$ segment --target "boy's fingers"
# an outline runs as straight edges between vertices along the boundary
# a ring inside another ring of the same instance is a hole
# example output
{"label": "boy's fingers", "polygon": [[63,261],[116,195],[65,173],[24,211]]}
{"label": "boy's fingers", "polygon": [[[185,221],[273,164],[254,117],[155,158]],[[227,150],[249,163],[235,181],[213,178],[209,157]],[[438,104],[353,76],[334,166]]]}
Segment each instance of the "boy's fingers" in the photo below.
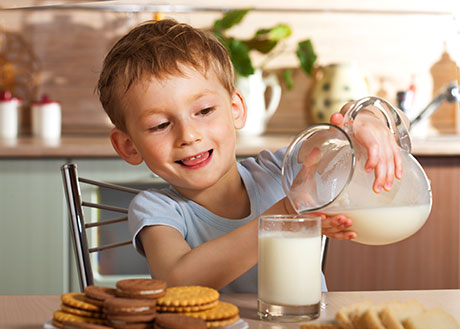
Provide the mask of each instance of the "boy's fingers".
{"label": "boy's fingers", "polygon": [[344,231],[340,232],[329,235],[328,236],[335,239],[340,240],[349,240],[353,239],[357,237],[357,235],[355,232],[351,231]]}
{"label": "boy's fingers", "polygon": [[397,179],[401,179],[403,174],[403,169],[401,153],[400,152],[397,145],[393,145],[394,162],[395,168],[395,176]]}
{"label": "boy's fingers", "polygon": [[343,121],[344,119],[342,114],[338,113],[335,113],[331,115],[330,119],[330,123],[333,125],[335,125],[341,127],[343,126]]}
{"label": "boy's fingers", "polygon": [[377,166],[379,162],[379,154],[380,150],[379,149],[379,145],[375,143],[373,143],[368,149],[368,158],[365,164],[365,169],[368,173],[369,172]]}
{"label": "boy's fingers", "polygon": [[387,164],[386,179],[385,183],[384,188],[386,191],[390,191],[393,185],[395,172],[395,164],[394,159],[393,152],[392,148],[389,148],[387,152]]}
{"label": "boy's fingers", "polygon": [[380,162],[374,170],[375,172],[375,179],[373,187],[375,193],[380,193],[385,183],[387,170],[387,166],[385,162]]}

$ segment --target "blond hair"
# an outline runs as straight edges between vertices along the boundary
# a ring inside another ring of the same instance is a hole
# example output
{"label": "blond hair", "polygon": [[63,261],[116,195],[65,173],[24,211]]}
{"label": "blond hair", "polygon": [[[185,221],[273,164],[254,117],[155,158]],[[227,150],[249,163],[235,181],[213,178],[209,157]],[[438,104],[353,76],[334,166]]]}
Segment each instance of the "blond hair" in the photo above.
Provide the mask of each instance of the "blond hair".
{"label": "blond hair", "polygon": [[232,64],[228,54],[223,45],[216,40],[211,34],[171,19],[156,21],[147,21],[136,27],[129,32],[118,41],[109,52],[105,58],[97,86],[100,102],[114,125],[119,129],[126,132],[126,126],[122,98],[132,85],[148,78],[162,79],[170,75],[183,74],[180,64],[191,67],[206,75],[209,69],[213,70],[224,87],[231,95],[234,91],[234,73]]}

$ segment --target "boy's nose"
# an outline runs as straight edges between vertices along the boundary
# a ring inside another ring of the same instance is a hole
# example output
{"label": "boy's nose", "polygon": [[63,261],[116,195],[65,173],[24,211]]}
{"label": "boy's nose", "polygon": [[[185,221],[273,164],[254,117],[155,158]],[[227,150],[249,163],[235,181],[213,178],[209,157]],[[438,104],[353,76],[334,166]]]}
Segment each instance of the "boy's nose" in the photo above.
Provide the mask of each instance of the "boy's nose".
{"label": "boy's nose", "polygon": [[178,137],[178,142],[180,146],[187,145],[200,141],[202,137],[201,134],[199,127],[189,123],[182,123],[178,128],[179,132]]}

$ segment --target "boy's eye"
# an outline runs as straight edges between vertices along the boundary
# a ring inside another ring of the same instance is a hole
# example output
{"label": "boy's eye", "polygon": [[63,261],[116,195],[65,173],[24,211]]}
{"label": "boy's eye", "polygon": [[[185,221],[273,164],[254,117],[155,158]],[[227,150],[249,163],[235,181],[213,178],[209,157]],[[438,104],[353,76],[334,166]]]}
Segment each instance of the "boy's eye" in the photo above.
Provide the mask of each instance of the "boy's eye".
{"label": "boy's eye", "polygon": [[150,131],[160,131],[166,129],[170,124],[170,122],[165,122],[150,128]]}
{"label": "boy's eye", "polygon": [[214,107],[210,107],[203,109],[198,112],[198,114],[202,115],[206,115],[212,112],[213,110],[214,112]]}

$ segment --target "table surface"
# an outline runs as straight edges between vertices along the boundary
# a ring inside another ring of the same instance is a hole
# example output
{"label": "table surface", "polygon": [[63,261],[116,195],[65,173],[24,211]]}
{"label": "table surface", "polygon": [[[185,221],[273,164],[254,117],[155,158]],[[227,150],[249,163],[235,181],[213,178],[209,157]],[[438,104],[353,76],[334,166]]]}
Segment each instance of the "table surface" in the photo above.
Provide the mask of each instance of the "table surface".
{"label": "table surface", "polygon": [[[339,308],[358,302],[371,301],[381,303],[397,300],[404,301],[415,299],[422,303],[427,310],[438,306],[451,314],[460,324],[460,289],[453,290],[424,290],[402,291],[377,291],[355,292],[328,292],[323,294],[323,302],[325,306],[317,322],[325,321],[333,318]],[[54,311],[60,307],[60,295],[15,295],[13,296],[0,296],[0,329],[36,329],[43,328],[44,323],[50,320]],[[256,312],[256,294],[223,294],[220,299],[234,304],[239,307],[241,317],[248,323],[250,328],[270,328],[274,329],[289,328],[299,328],[299,323],[274,323],[258,320]]]}

